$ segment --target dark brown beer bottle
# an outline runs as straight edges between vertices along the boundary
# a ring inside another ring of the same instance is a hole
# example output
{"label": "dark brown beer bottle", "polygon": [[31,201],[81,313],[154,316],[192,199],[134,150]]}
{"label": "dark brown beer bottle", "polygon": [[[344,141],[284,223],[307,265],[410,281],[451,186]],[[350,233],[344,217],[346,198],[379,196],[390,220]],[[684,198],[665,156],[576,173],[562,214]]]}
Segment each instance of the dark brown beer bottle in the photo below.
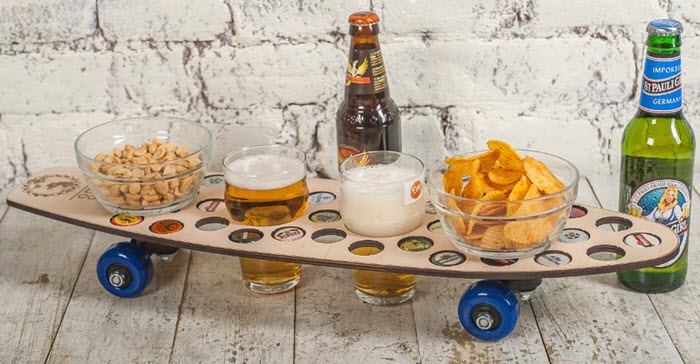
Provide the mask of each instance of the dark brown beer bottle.
{"label": "dark brown beer bottle", "polygon": [[401,140],[400,117],[398,108],[390,96],[388,84],[378,38],[379,28],[379,16],[373,12],[356,12],[349,17],[351,41],[345,83],[345,93],[344,100],[337,113],[337,126],[338,160],[339,164],[352,155],[367,151],[384,150],[401,151]]}

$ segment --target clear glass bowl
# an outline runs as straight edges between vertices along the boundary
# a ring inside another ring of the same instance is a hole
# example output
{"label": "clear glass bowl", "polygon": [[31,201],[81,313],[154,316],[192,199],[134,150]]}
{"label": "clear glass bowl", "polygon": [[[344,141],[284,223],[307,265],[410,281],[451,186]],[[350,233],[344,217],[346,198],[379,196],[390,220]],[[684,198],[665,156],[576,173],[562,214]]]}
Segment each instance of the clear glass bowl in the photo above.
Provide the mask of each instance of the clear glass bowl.
{"label": "clear glass bowl", "polygon": [[[563,159],[547,153],[525,150],[517,150],[522,157],[529,156],[543,162],[565,186],[561,191],[534,199],[507,201],[488,201],[465,198],[445,192],[443,184],[444,175],[449,166],[444,161],[436,164],[429,172],[427,177],[431,198],[447,235],[456,247],[467,253],[486,258],[499,259],[511,259],[532,256],[548,249],[551,243],[556,241],[568,218],[571,207],[576,198],[579,174],[575,166]],[[460,155],[462,157],[471,157],[484,153],[484,150]],[[470,179],[466,176],[465,183]]]}
{"label": "clear glass bowl", "polygon": [[83,172],[92,191],[99,203],[109,211],[140,216],[156,215],[175,211],[190,203],[199,190],[211,152],[212,137],[210,131],[199,123],[168,117],[142,117],[114,121],[96,126],[82,133],[77,139],[74,146],[78,165]]}

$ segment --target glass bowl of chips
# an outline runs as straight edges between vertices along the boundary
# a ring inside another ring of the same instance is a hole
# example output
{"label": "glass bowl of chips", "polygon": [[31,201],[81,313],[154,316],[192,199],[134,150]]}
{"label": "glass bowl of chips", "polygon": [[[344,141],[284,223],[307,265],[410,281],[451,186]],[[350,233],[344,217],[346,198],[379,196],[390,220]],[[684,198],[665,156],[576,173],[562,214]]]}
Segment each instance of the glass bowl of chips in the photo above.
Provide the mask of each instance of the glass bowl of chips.
{"label": "glass bowl of chips", "polygon": [[441,220],[444,230],[456,247],[467,253],[486,258],[499,259],[515,259],[534,255],[546,250],[557,238],[564,226],[577,195],[579,172],[573,164],[552,154],[527,150],[515,150],[504,141],[488,141],[489,150],[462,154],[438,163],[427,173],[431,199]]}

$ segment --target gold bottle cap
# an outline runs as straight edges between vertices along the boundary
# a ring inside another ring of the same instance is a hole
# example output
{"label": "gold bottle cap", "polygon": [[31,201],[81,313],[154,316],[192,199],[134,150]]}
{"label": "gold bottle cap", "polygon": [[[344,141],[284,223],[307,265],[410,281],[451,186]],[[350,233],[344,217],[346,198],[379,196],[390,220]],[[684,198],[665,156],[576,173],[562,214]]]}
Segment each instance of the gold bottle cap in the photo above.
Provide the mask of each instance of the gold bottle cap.
{"label": "gold bottle cap", "polygon": [[361,12],[357,12],[350,15],[348,22],[353,25],[368,25],[375,24],[379,22],[379,17],[377,13],[370,11],[363,11]]}

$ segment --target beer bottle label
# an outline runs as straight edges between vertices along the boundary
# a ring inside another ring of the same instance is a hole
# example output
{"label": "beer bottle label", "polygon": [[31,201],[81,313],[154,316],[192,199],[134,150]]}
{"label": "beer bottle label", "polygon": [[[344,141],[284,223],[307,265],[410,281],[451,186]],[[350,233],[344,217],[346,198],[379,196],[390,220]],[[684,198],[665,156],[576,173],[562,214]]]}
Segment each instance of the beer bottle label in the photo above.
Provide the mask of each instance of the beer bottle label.
{"label": "beer bottle label", "polygon": [[661,114],[673,113],[682,109],[681,64],[680,56],[672,58],[659,58],[647,55],[645,61],[643,79],[640,100],[640,108],[645,111],[652,113]]}
{"label": "beer bottle label", "polygon": [[[350,140],[347,141],[347,143],[339,143],[338,148],[338,163],[340,164],[347,159],[357,154],[363,153],[368,151],[362,146],[358,143],[354,143]],[[349,144],[358,144],[355,146]]]}
{"label": "beer bottle label", "polygon": [[[670,266],[676,262],[681,256],[685,248],[689,229],[691,196],[689,187],[683,182],[675,179],[659,179],[647,182],[641,185],[635,190],[631,194],[627,208],[629,214],[651,221],[663,224],[670,228],[678,235],[681,245],[678,253],[674,259],[667,263],[657,266],[657,268],[661,268]],[[642,240],[639,245],[644,245]]]}
{"label": "beer bottle label", "polygon": [[363,49],[356,49],[352,48],[350,54],[347,69],[345,87],[352,87],[351,93],[358,95],[368,95],[380,92],[387,88],[387,80],[380,48],[375,48],[367,50]]}

